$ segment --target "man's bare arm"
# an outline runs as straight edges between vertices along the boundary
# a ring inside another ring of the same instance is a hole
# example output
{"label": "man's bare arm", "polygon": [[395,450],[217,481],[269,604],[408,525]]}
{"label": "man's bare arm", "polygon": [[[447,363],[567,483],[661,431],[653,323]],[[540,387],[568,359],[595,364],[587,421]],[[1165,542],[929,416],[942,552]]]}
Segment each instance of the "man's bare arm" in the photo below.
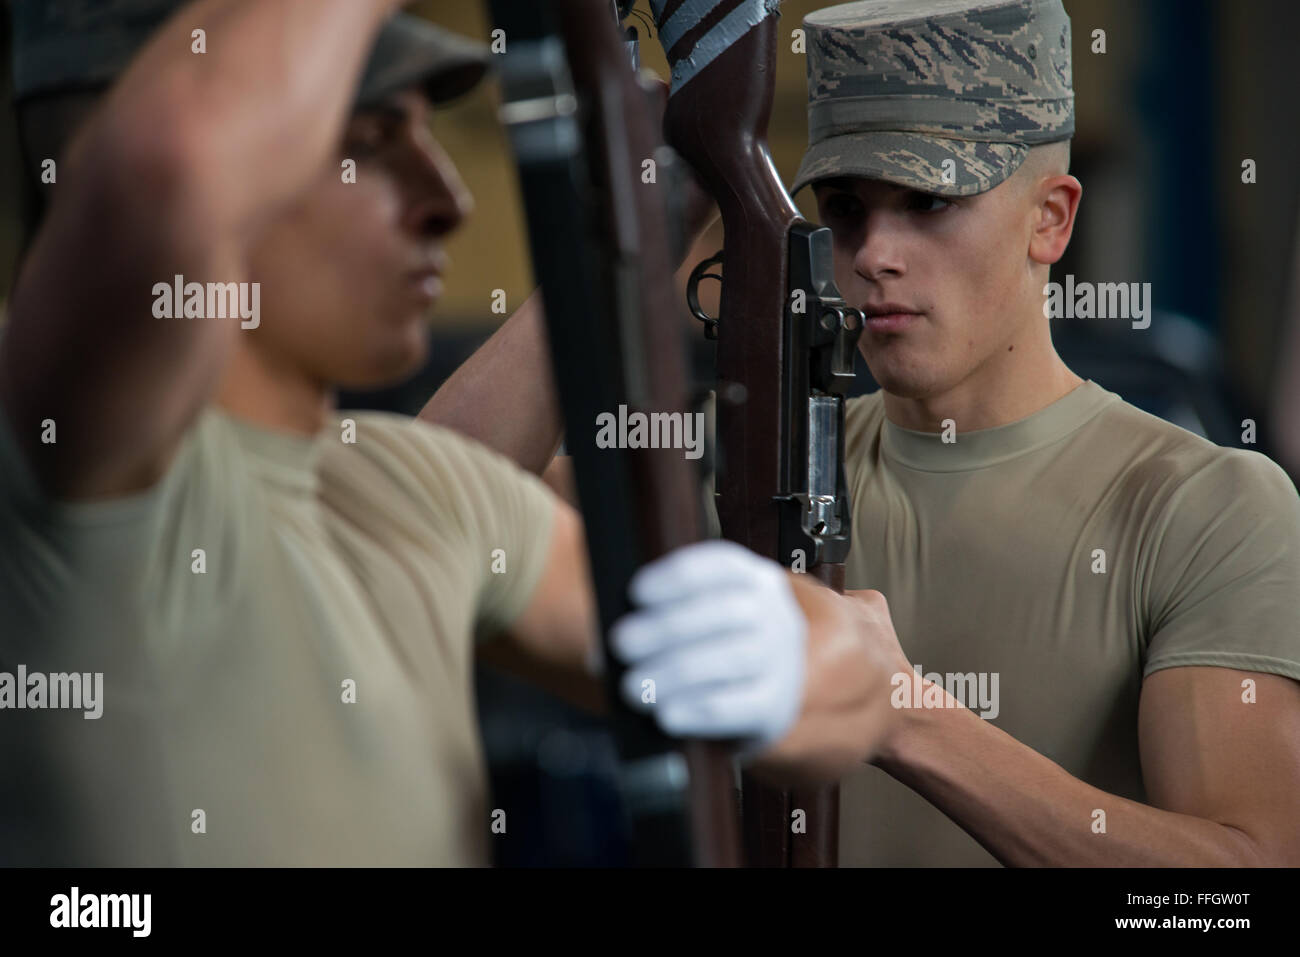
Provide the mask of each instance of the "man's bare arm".
{"label": "man's bare arm", "polygon": [[[803,705],[796,723],[784,738],[757,758],[754,768],[765,777],[779,783],[802,784],[832,781],[869,758],[899,717],[889,703],[890,660],[873,650],[882,644],[864,637],[869,629],[892,628],[881,603],[837,594],[806,576],[790,575],[796,598],[808,622]],[[587,565],[581,518],[569,507],[559,502],[545,572],[527,608],[511,628],[508,637],[520,653],[540,668],[532,677],[574,701],[593,704],[604,692],[585,666],[598,644],[598,619]],[[572,683],[566,691],[554,681],[558,671],[567,671],[574,682],[587,684],[585,692]]]}
{"label": "man's bare arm", "polygon": [[546,470],[559,447],[563,426],[551,369],[541,294],[539,289],[444,383],[419,413],[419,418],[467,435],[508,457],[527,470],[540,475]]}
{"label": "man's bare arm", "polygon": [[[153,316],[153,286],[179,275],[196,282],[246,282],[246,251],[264,223],[290,206],[311,183],[335,150],[367,50],[383,19],[401,5],[397,0],[202,0],[179,11],[139,55],[68,150],[49,215],[18,278],[0,355],[0,400],[42,486],[59,498],[82,499],[117,495],[147,487],[162,475],[188,425],[212,394],[239,320],[158,319]],[[206,30],[206,54],[191,53],[193,29]],[[54,420],[57,442],[40,443],[41,422]]]}
{"label": "man's bare arm", "polygon": [[598,615],[589,570],[582,519],[574,509],[557,501],[544,570],[528,604],[504,636],[481,647],[478,657],[487,663],[498,666],[592,712],[605,711],[605,692],[587,658],[597,652],[599,641]]}
{"label": "man's bare arm", "polygon": [[[1300,792],[1300,683],[1282,677],[1217,668],[1185,667],[1157,671],[1143,682],[1139,729],[1144,778],[1151,806],[1115,796],[1087,784],[945,695],[947,708],[905,709],[903,724],[875,763],[930,801],[1005,864],[1067,866],[1300,866],[1300,821],[1295,812],[1295,795]],[[1242,703],[1241,681],[1248,678],[1257,682],[1257,703]],[[1097,809],[1105,812],[1105,831],[1094,830]]]}

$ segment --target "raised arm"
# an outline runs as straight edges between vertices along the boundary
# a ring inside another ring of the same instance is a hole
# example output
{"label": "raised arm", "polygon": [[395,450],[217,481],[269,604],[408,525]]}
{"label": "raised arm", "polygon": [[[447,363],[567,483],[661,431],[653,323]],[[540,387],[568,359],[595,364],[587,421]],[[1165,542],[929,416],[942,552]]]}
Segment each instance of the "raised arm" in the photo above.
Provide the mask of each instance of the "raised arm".
{"label": "raised arm", "polygon": [[508,457],[530,472],[541,475],[549,466],[560,443],[563,426],[550,364],[541,294],[539,289],[442,385],[419,413],[421,419],[462,433]]}
{"label": "raised arm", "polygon": [[[154,318],[153,287],[182,275],[187,282],[246,282],[246,253],[263,225],[292,204],[310,184],[337,144],[369,44],[399,0],[201,0],[180,10],[144,48],[69,148],[49,215],[18,279],[0,353],[0,398],[14,431],[45,490],[59,498],[86,499],[125,494],[149,486],[163,474],[184,432],[214,390],[239,320]],[[47,445],[40,440],[44,420],[55,422],[57,441]],[[206,53],[192,53],[193,30],[206,31]]]}

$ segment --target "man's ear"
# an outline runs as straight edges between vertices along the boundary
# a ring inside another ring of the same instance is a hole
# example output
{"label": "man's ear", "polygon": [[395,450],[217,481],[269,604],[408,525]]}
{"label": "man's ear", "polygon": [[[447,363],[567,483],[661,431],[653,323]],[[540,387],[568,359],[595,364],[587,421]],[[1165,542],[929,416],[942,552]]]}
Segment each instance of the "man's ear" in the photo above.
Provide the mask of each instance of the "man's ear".
{"label": "man's ear", "polygon": [[1072,234],[1077,208],[1081,198],[1082,186],[1074,176],[1066,174],[1046,178],[1038,184],[1033,195],[1036,202],[1033,227],[1028,250],[1029,258],[1036,263],[1047,265],[1057,262],[1065,252]]}

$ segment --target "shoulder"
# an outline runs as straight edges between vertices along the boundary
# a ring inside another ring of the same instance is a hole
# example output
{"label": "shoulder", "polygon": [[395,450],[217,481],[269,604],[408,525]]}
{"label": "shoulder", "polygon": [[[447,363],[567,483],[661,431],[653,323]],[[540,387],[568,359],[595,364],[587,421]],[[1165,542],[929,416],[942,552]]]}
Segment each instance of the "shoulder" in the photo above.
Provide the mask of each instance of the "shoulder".
{"label": "shoulder", "polygon": [[856,458],[855,453],[879,433],[884,417],[883,392],[878,391],[849,399],[845,403],[845,450],[846,458]]}
{"label": "shoulder", "polygon": [[1297,498],[1296,488],[1283,468],[1262,453],[1248,449],[1219,446],[1198,435],[1146,412],[1117,397],[1106,405],[1089,426],[1098,441],[1127,449],[1129,462],[1125,477],[1128,482],[1163,488],[1170,502],[1200,501],[1250,509],[1258,505],[1293,506]]}
{"label": "shoulder", "polygon": [[452,430],[410,416],[393,413],[369,411],[346,411],[336,413],[334,429],[346,436],[346,441],[329,444],[327,454],[333,461],[354,451],[383,468],[399,473],[405,469],[434,467],[440,471],[456,472],[458,465],[484,469],[508,476],[527,475],[513,461],[476,441]]}
{"label": "shoulder", "polygon": [[542,482],[503,455],[455,431],[406,415],[368,411],[337,412],[335,427],[347,440],[328,443],[321,462],[322,476],[328,484],[345,488],[363,486],[373,495],[375,484],[390,484],[427,507],[454,510],[476,509],[498,496],[550,494]]}
{"label": "shoulder", "polygon": [[1149,414],[1125,402],[1116,401],[1109,404],[1089,427],[1104,430],[1078,451],[1091,456],[1110,455],[1123,462],[1112,480],[1111,499],[1128,515],[1142,540],[1141,557],[1135,567],[1151,600],[1155,625],[1165,624],[1182,608],[1201,602],[1206,615],[1216,602],[1232,596],[1281,608],[1278,589],[1294,592],[1300,580],[1300,496],[1286,471],[1258,451],[1219,446],[1198,435]]}
{"label": "shoulder", "polygon": [[879,421],[883,416],[883,391],[877,391],[847,399],[845,403],[845,412],[846,422],[851,422],[860,426],[872,421]]}
{"label": "shoulder", "polygon": [[1198,449],[1195,454],[1176,459],[1161,471],[1170,489],[1165,519],[1169,523],[1176,523],[1186,518],[1205,523],[1233,520],[1248,526],[1272,524],[1274,532],[1300,539],[1300,498],[1290,477],[1278,464],[1259,452],[1210,445],[1209,449]]}

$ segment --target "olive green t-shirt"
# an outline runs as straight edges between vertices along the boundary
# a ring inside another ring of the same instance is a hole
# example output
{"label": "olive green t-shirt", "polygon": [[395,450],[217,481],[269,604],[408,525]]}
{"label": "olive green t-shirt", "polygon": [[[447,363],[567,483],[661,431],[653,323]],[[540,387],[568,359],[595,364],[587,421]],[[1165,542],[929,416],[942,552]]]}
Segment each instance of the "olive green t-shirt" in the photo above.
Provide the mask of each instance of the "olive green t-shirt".
{"label": "olive green t-shirt", "polygon": [[[1162,668],[1212,666],[1300,678],[1300,496],[1283,470],[1258,452],[1224,448],[1139,410],[1089,380],[1064,397],[1021,421],[944,440],[941,434],[905,430],[886,420],[880,392],[847,403],[846,460],[854,523],[846,587],[877,589],[886,596],[903,651],[926,674],[984,677],[984,699],[966,677],[955,682],[974,711],[1083,781],[1123,798],[1145,801],[1136,728],[1142,678]],[[867,764],[841,782],[841,865],[989,866],[997,863],[978,843],[911,789]]]}
{"label": "olive green t-shirt", "polygon": [[501,630],[522,613],[541,575],[550,536],[554,500],[542,484],[501,457],[449,431],[390,413],[343,413],[314,439],[266,431],[209,408],[191,429],[164,479],[144,493],[104,503],[59,504],[43,497],[0,409],[0,673],[103,673],[98,719],[70,709],[0,709],[0,858],[5,863],[154,865],[457,865],[486,863],[490,820],[472,690],[473,637]]}

